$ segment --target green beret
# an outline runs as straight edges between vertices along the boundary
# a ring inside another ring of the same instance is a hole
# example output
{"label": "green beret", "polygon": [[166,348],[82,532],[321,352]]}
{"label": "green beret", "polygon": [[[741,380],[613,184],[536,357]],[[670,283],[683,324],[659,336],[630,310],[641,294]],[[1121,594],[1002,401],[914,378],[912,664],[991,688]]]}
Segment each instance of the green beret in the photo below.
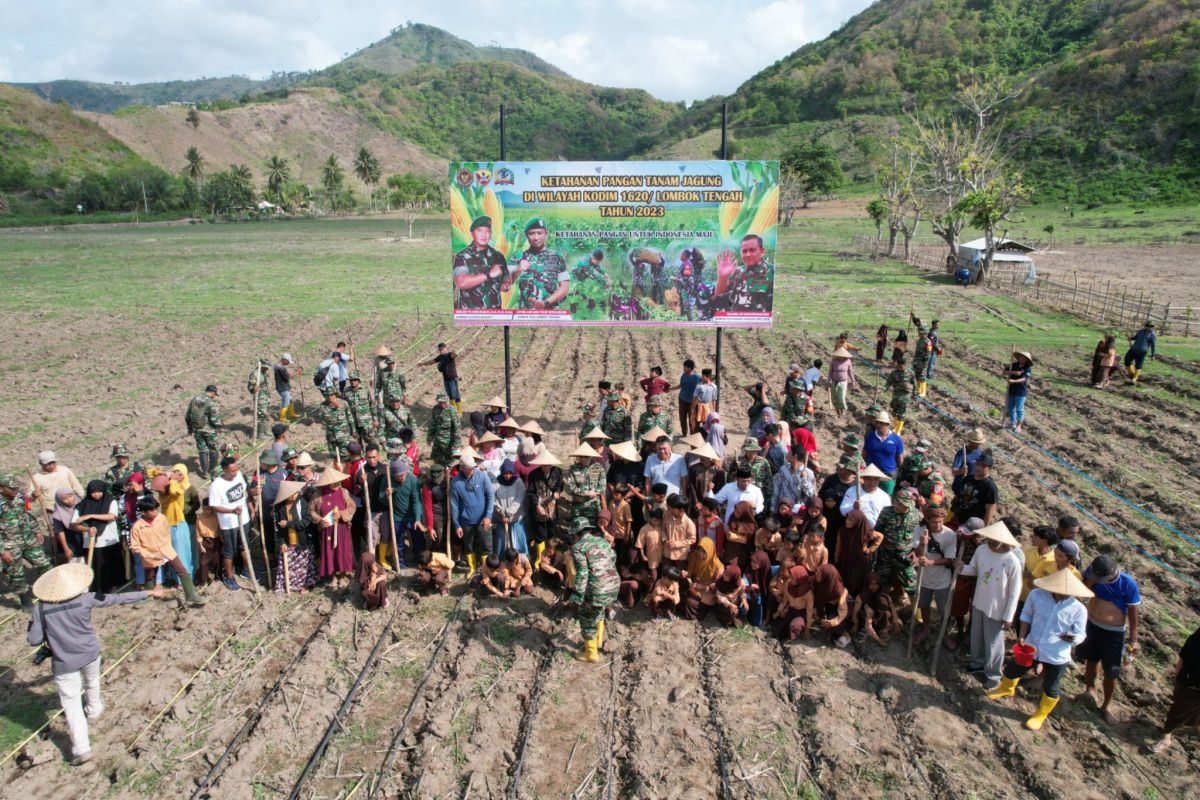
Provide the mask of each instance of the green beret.
{"label": "green beret", "polygon": [[750,436],[748,436],[744,441],[741,448],[743,452],[752,452],[761,451],[761,447],[756,439]]}
{"label": "green beret", "polygon": [[333,386],[322,386],[320,389],[322,396],[327,398],[336,394],[338,390]]}
{"label": "green beret", "polygon": [[539,217],[533,217],[526,225],[524,229],[525,233],[527,233],[533,229],[539,229],[546,230],[547,227],[543,219]]}
{"label": "green beret", "polygon": [[470,227],[470,231],[472,232],[478,228],[483,227],[492,228],[492,221],[490,217],[485,215],[486,216],[479,216],[473,220]]}

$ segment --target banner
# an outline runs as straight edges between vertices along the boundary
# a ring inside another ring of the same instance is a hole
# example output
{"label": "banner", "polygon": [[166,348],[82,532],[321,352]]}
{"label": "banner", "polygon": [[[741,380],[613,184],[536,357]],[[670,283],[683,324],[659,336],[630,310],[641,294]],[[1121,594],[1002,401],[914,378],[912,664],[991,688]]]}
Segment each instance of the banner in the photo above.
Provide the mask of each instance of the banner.
{"label": "banner", "polygon": [[768,327],[772,324],[779,190],[777,161],[644,162],[462,162],[449,165],[454,322],[466,325],[572,325],[710,327]]}

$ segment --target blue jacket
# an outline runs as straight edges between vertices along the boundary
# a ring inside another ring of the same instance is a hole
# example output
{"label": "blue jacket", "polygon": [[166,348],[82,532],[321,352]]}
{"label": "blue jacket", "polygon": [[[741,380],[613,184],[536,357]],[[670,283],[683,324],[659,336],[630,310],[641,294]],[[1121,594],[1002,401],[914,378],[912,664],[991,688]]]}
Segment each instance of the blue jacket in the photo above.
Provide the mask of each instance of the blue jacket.
{"label": "blue jacket", "polygon": [[469,479],[461,473],[454,478],[451,484],[451,517],[455,528],[477,525],[485,519],[491,518],[494,506],[494,491],[490,478],[482,469],[476,468]]}
{"label": "blue jacket", "polygon": [[1156,334],[1154,330],[1144,328],[1136,333],[1133,338],[1129,348],[1129,352],[1134,353],[1144,353],[1148,352],[1152,355],[1155,355],[1156,343]]}

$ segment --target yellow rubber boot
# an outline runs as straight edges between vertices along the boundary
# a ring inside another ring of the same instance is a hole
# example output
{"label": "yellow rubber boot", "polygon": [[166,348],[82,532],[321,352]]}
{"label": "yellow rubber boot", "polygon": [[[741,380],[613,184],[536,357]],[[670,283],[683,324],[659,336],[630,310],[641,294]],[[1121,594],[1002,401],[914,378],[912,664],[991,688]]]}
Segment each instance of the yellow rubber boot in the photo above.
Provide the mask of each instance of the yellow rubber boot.
{"label": "yellow rubber boot", "polygon": [[894,431],[897,435],[901,435],[903,431],[905,423],[905,420],[902,419],[895,422]]}
{"label": "yellow rubber boot", "polygon": [[987,698],[991,700],[997,700],[1014,696],[1016,688],[1020,679],[1011,679],[1006,677],[1002,677],[999,686],[991,691],[986,693]]}
{"label": "yellow rubber boot", "polygon": [[472,578],[476,572],[476,556],[473,554],[467,554],[466,558],[468,565],[467,579]]}
{"label": "yellow rubber boot", "polygon": [[1025,727],[1031,730],[1037,731],[1041,729],[1046,719],[1059,702],[1059,698],[1043,695],[1039,707],[1038,711],[1025,722]]}
{"label": "yellow rubber boot", "polygon": [[918,396],[924,397],[926,393],[926,383],[923,381],[916,381],[916,388]]}
{"label": "yellow rubber boot", "polygon": [[546,547],[545,542],[537,542],[535,549],[535,557],[532,565],[535,570],[539,569],[542,555]]}
{"label": "yellow rubber boot", "polygon": [[1127,376],[1130,380],[1134,380],[1135,372],[1134,366],[1130,365],[1126,367]]}
{"label": "yellow rubber boot", "polygon": [[582,648],[574,655],[575,660],[583,662],[596,662],[599,660],[597,639],[584,640]]}
{"label": "yellow rubber boot", "polygon": [[1133,371],[1133,376],[1132,381],[1136,384],[1140,381],[1140,377],[1143,369],[1134,368]]}
{"label": "yellow rubber boot", "polygon": [[377,545],[376,552],[376,559],[378,563],[386,569],[391,569],[388,561],[389,549],[389,545],[385,543],[381,543]]}
{"label": "yellow rubber boot", "polygon": [[602,617],[598,624],[598,631],[596,639],[596,646],[598,650],[603,647],[603,644],[605,632],[605,621]]}
{"label": "yellow rubber boot", "polygon": [[278,415],[278,419],[280,422],[287,423],[290,418],[288,411],[288,407],[285,406],[280,408]]}

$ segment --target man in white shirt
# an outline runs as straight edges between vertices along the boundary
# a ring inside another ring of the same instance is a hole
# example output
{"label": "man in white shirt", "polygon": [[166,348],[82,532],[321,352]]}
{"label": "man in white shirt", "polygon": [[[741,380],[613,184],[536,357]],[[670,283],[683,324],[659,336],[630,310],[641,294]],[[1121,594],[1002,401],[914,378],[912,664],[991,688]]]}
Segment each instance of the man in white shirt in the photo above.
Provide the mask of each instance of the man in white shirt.
{"label": "man in white shirt", "polygon": [[823,364],[822,360],[818,359],[814,361],[812,366],[804,372],[802,378],[806,393],[811,396],[813,392],[822,379],[821,368]]}
{"label": "man in white shirt", "polygon": [[658,483],[664,484],[668,487],[667,496],[679,494],[687,479],[688,470],[684,457],[672,451],[670,436],[659,436],[655,443],[655,452],[648,457],[644,469],[645,493],[648,497],[651,493],[651,486]]}
{"label": "man in white shirt", "polygon": [[891,506],[893,498],[880,488],[881,481],[889,477],[872,463],[859,474],[859,486],[847,489],[838,508],[844,518],[855,510],[860,510],[873,528],[882,510]]}
{"label": "man in white shirt", "polygon": [[750,502],[753,506],[756,515],[764,510],[764,499],[760,488],[752,482],[752,474],[748,467],[738,467],[736,474],[736,480],[731,483],[726,483],[716,495],[710,491],[706,495],[716,500],[718,504],[723,504],[725,508],[723,519],[727,525],[738,503],[743,501]]}
{"label": "man in white shirt", "polygon": [[1010,629],[1016,610],[1023,581],[1022,568],[1014,550],[1019,546],[1004,522],[998,521],[975,532],[985,540],[986,546],[977,549],[970,563],[963,568],[961,574],[977,578],[972,605],[970,640],[970,668],[972,673],[983,676],[987,692],[999,688],[1004,656],[1004,633]]}
{"label": "man in white shirt", "polygon": [[920,591],[917,605],[922,617],[922,627],[914,639],[914,643],[920,643],[928,636],[931,625],[930,607],[936,600],[939,617],[944,617],[950,613],[950,589],[953,577],[953,564],[957,553],[958,533],[944,525],[946,510],[941,506],[926,506],[923,523],[914,531],[913,546],[918,566],[923,568]]}
{"label": "man in white shirt", "polygon": [[238,467],[238,459],[228,456],[221,460],[222,473],[212,481],[209,490],[209,505],[216,514],[222,542],[222,554],[225,572],[224,586],[231,591],[241,591],[234,575],[233,558],[241,548],[245,569],[244,577],[249,577],[249,555],[241,545],[241,538],[249,518],[247,503],[247,484]]}

